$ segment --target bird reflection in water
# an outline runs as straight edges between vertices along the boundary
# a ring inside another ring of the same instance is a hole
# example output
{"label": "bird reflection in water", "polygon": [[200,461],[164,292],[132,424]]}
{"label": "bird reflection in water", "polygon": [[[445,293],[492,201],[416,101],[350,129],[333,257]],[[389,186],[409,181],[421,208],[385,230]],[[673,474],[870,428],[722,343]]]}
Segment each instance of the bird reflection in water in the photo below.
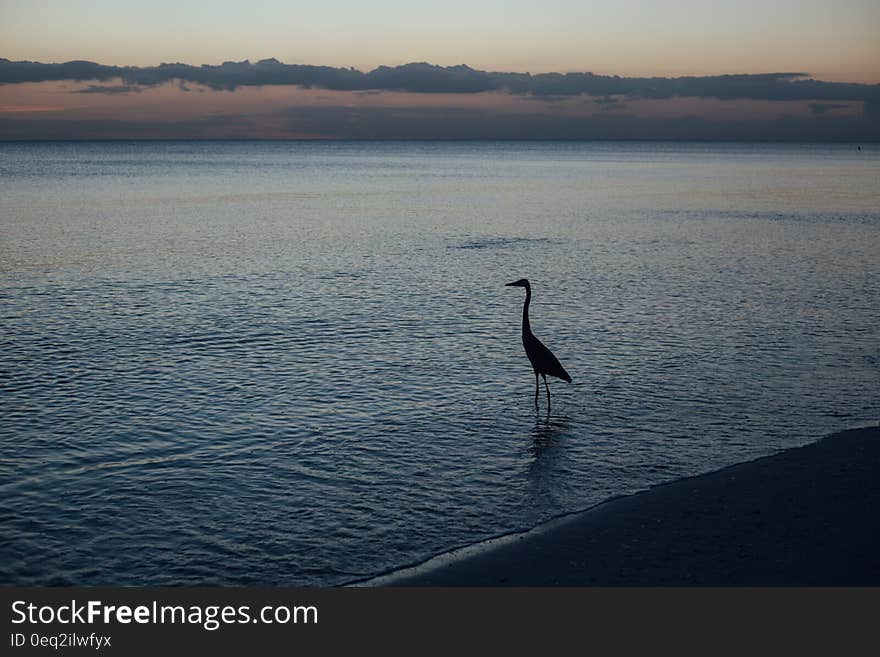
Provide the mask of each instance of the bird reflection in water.
{"label": "bird reflection in water", "polygon": [[561,436],[568,430],[569,424],[569,418],[566,416],[551,416],[548,409],[546,415],[537,415],[535,424],[532,430],[532,441],[528,451],[533,458],[540,458],[545,451],[556,444]]}
{"label": "bird reflection in water", "polygon": [[531,505],[536,509],[561,508],[561,498],[568,485],[567,469],[570,465],[570,456],[565,448],[565,438],[569,430],[569,417],[540,413],[536,415],[527,450],[529,459],[526,471],[527,490]]}

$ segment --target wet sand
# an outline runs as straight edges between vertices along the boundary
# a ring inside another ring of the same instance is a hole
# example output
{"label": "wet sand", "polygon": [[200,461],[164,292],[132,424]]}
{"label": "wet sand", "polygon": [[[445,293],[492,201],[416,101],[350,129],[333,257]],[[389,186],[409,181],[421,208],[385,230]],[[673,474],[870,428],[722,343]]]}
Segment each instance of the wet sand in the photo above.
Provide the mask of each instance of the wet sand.
{"label": "wet sand", "polygon": [[696,477],[665,484],[634,495],[618,498],[528,532],[453,553],[419,568],[403,571],[367,583],[382,586],[880,586],[880,427],[844,431],[814,443]]}

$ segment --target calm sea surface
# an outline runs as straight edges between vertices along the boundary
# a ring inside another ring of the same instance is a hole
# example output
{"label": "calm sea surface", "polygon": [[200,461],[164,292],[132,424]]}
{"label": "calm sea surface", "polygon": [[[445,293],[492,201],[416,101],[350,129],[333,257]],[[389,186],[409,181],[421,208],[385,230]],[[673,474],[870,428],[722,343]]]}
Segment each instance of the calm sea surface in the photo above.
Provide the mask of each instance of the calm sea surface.
{"label": "calm sea surface", "polygon": [[[0,143],[0,584],[207,584],[332,585],[417,561],[441,551],[537,523],[613,496],[805,443],[835,430],[876,423],[880,414],[880,146],[607,143],[119,143]],[[532,328],[573,375],[573,385],[552,379],[553,412],[533,406],[534,379],[519,340],[522,289],[502,286],[523,276],[533,282]]]}

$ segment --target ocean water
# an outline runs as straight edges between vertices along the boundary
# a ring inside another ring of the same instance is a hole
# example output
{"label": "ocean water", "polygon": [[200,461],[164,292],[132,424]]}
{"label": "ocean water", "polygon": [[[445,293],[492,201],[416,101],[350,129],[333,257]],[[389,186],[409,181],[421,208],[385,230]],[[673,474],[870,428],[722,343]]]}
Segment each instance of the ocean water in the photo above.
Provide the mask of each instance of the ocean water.
{"label": "ocean water", "polygon": [[[0,583],[23,585],[334,585],[416,562],[441,551],[518,529],[645,487],[778,451],[841,429],[877,423],[880,410],[880,146],[833,145],[606,143],[113,142],[113,143],[0,143]],[[521,289],[502,286],[523,276],[533,282],[532,327],[572,374],[572,385],[551,379],[552,411],[534,405],[534,379],[520,342]]]}

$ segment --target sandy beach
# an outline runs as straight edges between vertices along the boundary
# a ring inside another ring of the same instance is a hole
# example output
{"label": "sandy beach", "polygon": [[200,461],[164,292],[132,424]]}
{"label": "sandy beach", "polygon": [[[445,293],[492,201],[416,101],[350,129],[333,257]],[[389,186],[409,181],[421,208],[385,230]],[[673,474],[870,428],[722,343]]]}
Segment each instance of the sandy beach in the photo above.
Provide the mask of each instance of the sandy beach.
{"label": "sandy beach", "polygon": [[618,498],[527,532],[445,555],[428,563],[366,583],[381,586],[880,586],[880,426],[841,432],[811,444],[699,476],[668,483],[634,495]]}

